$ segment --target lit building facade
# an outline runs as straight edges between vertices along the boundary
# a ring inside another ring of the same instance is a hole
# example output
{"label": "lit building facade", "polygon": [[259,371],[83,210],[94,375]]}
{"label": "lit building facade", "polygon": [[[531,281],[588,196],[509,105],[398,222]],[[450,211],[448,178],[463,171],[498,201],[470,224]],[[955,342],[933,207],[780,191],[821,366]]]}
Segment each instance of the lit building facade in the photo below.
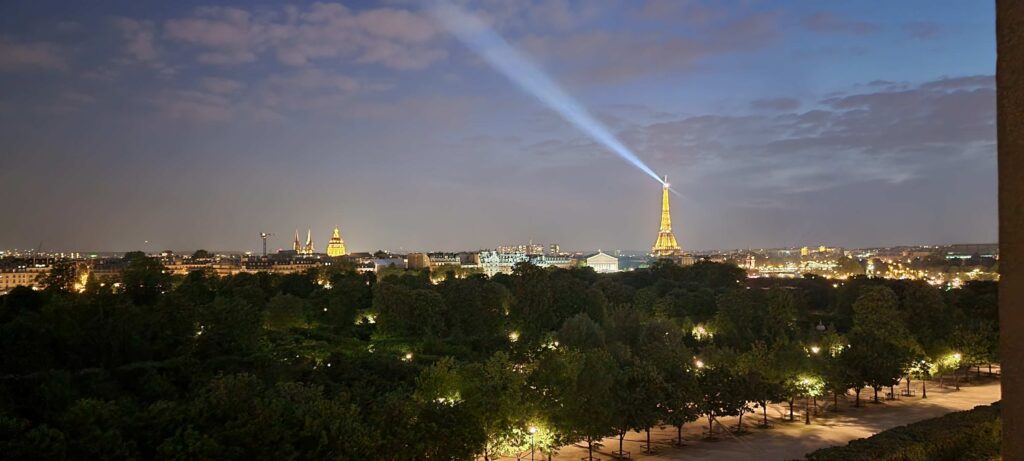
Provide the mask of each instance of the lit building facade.
{"label": "lit building facade", "polygon": [[600,251],[595,254],[589,256],[584,259],[587,266],[593,268],[596,273],[610,273],[619,271],[618,258],[611,256]]}
{"label": "lit building facade", "polygon": [[[566,269],[571,267],[575,264],[575,260],[569,256],[537,255],[529,255],[523,252],[507,253],[487,250],[479,253],[479,267],[483,273],[490,277],[499,273],[511,273],[515,265],[523,262],[532,264],[539,267],[554,267]],[[464,263],[462,267],[467,267]]]}
{"label": "lit building facade", "polygon": [[[347,253],[344,241],[341,237],[339,228],[335,227],[326,249],[328,256],[333,257],[338,257],[343,256]],[[310,242],[310,247],[312,250],[312,242]]]}
{"label": "lit building facade", "polygon": [[539,255],[544,254],[545,250],[544,245],[540,244],[535,244],[531,241],[530,243],[515,245],[499,245],[496,249],[497,253],[510,254],[523,253],[527,255]]}
{"label": "lit building facade", "polygon": [[407,267],[408,269],[417,270],[427,269],[431,267],[431,259],[426,253],[409,253],[406,257]]}
{"label": "lit building facade", "polygon": [[493,276],[499,273],[511,273],[514,266],[519,263],[524,262],[529,262],[529,257],[523,252],[517,252],[481,251],[479,255],[479,264],[483,273],[489,277]]}
{"label": "lit building facade", "polygon": [[38,288],[38,280],[50,270],[50,266],[46,265],[25,265],[27,266],[7,268],[0,270],[0,294],[3,294],[18,286],[25,286],[34,288]]}

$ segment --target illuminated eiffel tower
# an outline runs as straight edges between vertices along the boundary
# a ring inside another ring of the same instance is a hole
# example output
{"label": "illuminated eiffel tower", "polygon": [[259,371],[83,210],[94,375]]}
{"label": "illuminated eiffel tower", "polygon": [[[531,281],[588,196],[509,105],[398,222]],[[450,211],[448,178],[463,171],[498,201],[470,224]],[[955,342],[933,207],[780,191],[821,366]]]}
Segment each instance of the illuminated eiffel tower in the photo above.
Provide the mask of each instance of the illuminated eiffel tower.
{"label": "illuminated eiffel tower", "polygon": [[657,257],[672,257],[680,255],[682,252],[672,231],[669,201],[669,184],[666,176],[663,183],[662,206],[661,222],[658,235],[655,243],[652,249],[652,254]]}

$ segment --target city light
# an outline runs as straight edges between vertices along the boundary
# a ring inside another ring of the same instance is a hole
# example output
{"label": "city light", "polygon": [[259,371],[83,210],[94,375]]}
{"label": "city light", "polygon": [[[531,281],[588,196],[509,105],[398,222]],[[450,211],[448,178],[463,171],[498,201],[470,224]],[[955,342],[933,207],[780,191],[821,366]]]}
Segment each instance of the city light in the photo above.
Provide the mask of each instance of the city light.
{"label": "city light", "polygon": [[703,324],[699,324],[693,328],[692,332],[692,336],[699,341],[702,341],[713,337],[713,333],[706,328]]}

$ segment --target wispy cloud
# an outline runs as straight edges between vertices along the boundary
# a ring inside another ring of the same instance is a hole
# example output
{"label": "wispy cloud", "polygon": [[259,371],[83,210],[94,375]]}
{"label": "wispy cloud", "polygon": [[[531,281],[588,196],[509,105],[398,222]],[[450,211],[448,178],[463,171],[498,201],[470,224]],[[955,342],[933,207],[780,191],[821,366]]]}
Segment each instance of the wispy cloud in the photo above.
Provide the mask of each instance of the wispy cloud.
{"label": "wispy cloud", "polygon": [[265,56],[272,56],[279,63],[291,66],[303,66],[315,61],[340,60],[366,64],[375,64],[397,70],[422,69],[446,57],[445,49],[431,45],[437,35],[437,28],[428,18],[407,9],[383,8],[354,11],[338,3],[317,3],[305,8],[289,6],[274,10],[249,10],[231,7],[201,7],[190,16],[166,20],[163,30],[169,39],[194,46],[197,51],[196,60],[203,64],[236,65],[254,62]]}
{"label": "wispy cloud", "polygon": [[790,111],[795,110],[800,107],[800,102],[798,99],[790,97],[782,97],[778,98],[771,98],[757,99],[752,101],[750,105],[752,109],[757,110],[784,111]]}
{"label": "wispy cloud", "polygon": [[932,22],[921,22],[914,22],[904,25],[904,31],[913,38],[923,40],[931,39],[939,36],[945,31],[942,25]]}
{"label": "wispy cloud", "polygon": [[[745,186],[780,193],[802,193],[841,186],[845,184],[875,181],[899,183],[919,177],[922,168],[936,162],[988,152],[995,137],[995,96],[992,75],[941,79],[922,83],[907,89],[882,89],[820,100],[816,109],[804,112],[786,111],[772,115],[701,115],[645,125],[628,130],[623,136],[640,151],[652,153],[658,163],[683,165],[694,175],[714,174],[732,178]],[[782,105],[770,99],[767,105],[779,110]]]}
{"label": "wispy cloud", "polygon": [[47,42],[20,42],[0,36],[0,71],[52,70],[67,70],[67,63],[60,47],[55,44]]}
{"label": "wispy cloud", "polygon": [[612,84],[648,76],[684,72],[694,69],[702,60],[715,56],[751,53],[770,45],[780,37],[780,13],[772,11],[738,11],[717,18],[713,22],[679,29],[681,32],[659,31],[644,32],[605,30],[586,30],[567,33],[529,34],[519,40],[531,54],[540,58],[549,66],[560,70],[576,82],[606,84]]}
{"label": "wispy cloud", "polygon": [[155,62],[159,57],[159,53],[157,50],[155,25],[150,21],[142,21],[124,17],[118,17],[113,19],[113,23],[118,30],[120,30],[125,41],[124,50],[127,55],[136,60],[143,62]]}
{"label": "wispy cloud", "polygon": [[809,30],[814,32],[825,33],[846,33],[860,35],[871,33],[877,31],[880,27],[875,23],[842,17],[832,12],[819,12],[805,17],[802,22],[803,26]]}

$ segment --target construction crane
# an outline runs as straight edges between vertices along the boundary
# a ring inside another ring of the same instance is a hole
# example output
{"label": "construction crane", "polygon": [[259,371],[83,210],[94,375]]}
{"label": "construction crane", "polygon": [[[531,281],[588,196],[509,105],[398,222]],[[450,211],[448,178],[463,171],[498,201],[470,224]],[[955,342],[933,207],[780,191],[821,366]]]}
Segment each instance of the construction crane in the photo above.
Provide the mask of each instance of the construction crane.
{"label": "construction crane", "polygon": [[267,238],[275,234],[265,232],[261,232],[260,234],[261,240],[262,238],[263,249],[262,253],[263,257],[267,257]]}

